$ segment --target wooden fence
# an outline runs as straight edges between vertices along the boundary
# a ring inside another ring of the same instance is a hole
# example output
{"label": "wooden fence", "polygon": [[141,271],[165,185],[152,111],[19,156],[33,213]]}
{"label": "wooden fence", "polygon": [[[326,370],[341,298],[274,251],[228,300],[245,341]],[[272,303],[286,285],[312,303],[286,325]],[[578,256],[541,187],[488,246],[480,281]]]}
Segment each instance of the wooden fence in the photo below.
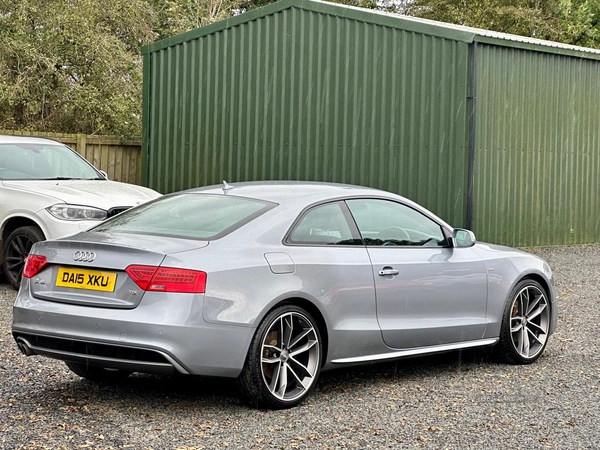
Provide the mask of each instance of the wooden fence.
{"label": "wooden fence", "polygon": [[124,140],[114,136],[51,133],[7,130],[0,130],[0,134],[47,137],[63,143],[75,150],[97,168],[106,172],[111,180],[137,184],[141,184],[141,142],[136,140]]}

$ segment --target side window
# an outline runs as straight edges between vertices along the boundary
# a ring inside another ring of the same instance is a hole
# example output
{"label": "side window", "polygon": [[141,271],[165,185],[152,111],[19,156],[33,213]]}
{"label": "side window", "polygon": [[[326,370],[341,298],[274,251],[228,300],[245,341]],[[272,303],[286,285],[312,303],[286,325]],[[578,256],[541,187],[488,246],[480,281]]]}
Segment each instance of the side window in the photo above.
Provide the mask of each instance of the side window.
{"label": "side window", "polygon": [[289,236],[288,242],[295,244],[343,245],[350,245],[361,244],[360,239],[354,239],[347,220],[339,202],[317,206],[307,211],[296,225]]}
{"label": "side window", "polygon": [[356,199],[346,201],[366,245],[375,246],[416,246],[445,247],[447,243],[441,228],[437,223],[410,207],[392,201],[375,199]]}

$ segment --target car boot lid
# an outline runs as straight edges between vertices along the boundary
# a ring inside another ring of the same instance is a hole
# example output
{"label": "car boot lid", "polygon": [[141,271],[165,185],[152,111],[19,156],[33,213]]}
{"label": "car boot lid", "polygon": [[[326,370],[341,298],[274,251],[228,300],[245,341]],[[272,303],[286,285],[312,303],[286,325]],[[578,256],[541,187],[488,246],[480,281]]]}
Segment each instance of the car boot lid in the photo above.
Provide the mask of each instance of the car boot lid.
{"label": "car boot lid", "polygon": [[144,270],[161,266],[167,255],[189,249],[191,244],[199,248],[207,246],[209,242],[170,239],[154,236],[123,234],[107,236],[100,233],[80,233],[73,238],[40,242],[36,243],[31,253],[45,258],[42,268],[31,277],[29,288],[34,297],[60,303],[98,307],[125,309],[136,308],[145,293],[128,274],[132,264]]}
{"label": "car boot lid", "polygon": [[[70,237],[37,243],[33,251],[42,254],[49,252],[55,257],[60,253],[72,253],[79,250],[84,251],[93,251],[100,250],[118,255],[120,251],[130,254],[154,254],[161,255],[161,261],[165,255],[206,247],[209,241],[176,238],[166,239],[162,236],[123,232],[107,234],[101,232],[85,231]],[[68,254],[66,257],[68,262]]]}

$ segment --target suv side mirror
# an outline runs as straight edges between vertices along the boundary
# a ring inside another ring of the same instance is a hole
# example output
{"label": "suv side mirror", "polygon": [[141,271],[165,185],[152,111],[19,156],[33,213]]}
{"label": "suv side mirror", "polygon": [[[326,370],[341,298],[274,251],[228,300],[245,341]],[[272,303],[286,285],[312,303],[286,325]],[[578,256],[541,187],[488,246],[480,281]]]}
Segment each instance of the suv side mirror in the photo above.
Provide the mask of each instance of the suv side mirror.
{"label": "suv side mirror", "polygon": [[109,179],[108,176],[107,172],[103,171],[104,170],[99,170],[99,171],[103,177],[107,180]]}
{"label": "suv side mirror", "polygon": [[457,228],[453,230],[453,234],[452,238],[453,242],[453,247],[459,248],[460,247],[472,247],[476,242],[476,238],[473,232],[469,230]]}

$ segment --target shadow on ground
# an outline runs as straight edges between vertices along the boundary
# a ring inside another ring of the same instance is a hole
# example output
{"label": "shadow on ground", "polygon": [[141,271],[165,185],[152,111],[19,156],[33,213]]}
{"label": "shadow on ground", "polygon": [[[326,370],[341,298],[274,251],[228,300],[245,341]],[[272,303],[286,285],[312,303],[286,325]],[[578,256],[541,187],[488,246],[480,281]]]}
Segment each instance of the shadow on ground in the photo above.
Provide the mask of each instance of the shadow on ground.
{"label": "shadow on ground", "polygon": [[[36,390],[30,394],[30,398],[38,397],[39,402],[62,404],[69,402],[76,404],[109,405],[113,407],[149,407],[148,403],[157,408],[167,408],[172,404],[177,404],[178,409],[205,407],[238,407],[246,409],[247,404],[240,391],[236,380],[182,375],[158,375],[136,374],[115,384],[93,383],[72,374],[60,363],[53,361],[47,367],[39,368],[43,371],[56,369],[51,383],[45,383],[41,390]],[[322,373],[315,390],[309,398],[309,402],[319,403],[331,395],[346,394],[369,395],[370,388],[380,383],[391,386],[400,383],[431,379],[456,372],[467,372],[475,369],[483,364],[495,364],[488,349],[476,349],[401,360],[397,362],[381,363],[362,366],[341,368]]]}

